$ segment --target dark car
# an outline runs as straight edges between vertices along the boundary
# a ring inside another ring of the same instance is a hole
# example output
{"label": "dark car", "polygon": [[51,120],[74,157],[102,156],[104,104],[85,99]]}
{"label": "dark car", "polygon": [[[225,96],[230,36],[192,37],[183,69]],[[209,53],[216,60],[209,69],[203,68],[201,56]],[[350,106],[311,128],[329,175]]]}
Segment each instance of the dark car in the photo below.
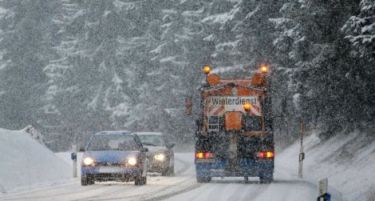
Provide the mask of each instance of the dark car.
{"label": "dark car", "polygon": [[126,131],[104,131],[93,135],[87,145],[82,158],[81,171],[81,185],[90,185],[95,183],[95,181],[123,181],[121,182],[135,181],[135,185],[142,185],[146,184],[147,177],[146,176],[148,164],[148,161],[146,156],[147,148],[144,148],[138,136]]}
{"label": "dark car", "polygon": [[136,135],[138,135],[143,145],[148,148],[149,152],[147,155],[149,162],[149,167],[148,172],[158,172],[162,174],[162,176],[169,176],[174,175],[174,151],[171,149],[174,147],[174,143],[169,143],[166,137],[163,133],[157,132],[137,132]]}

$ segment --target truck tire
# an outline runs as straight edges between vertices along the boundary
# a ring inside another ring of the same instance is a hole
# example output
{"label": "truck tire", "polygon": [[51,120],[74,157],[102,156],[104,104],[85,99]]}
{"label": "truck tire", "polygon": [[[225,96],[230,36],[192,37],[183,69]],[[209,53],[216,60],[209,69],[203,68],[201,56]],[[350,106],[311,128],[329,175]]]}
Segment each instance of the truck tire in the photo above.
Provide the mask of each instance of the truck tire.
{"label": "truck tire", "polygon": [[269,173],[271,174],[262,174],[258,177],[260,178],[260,183],[265,184],[274,182],[273,181],[273,173]]}
{"label": "truck tire", "polygon": [[249,177],[247,176],[244,177],[245,183],[249,183]]}
{"label": "truck tire", "polygon": [[211,181],[211,177],[199,177],[197,176],[196,178],[198,183],[209,183]]}

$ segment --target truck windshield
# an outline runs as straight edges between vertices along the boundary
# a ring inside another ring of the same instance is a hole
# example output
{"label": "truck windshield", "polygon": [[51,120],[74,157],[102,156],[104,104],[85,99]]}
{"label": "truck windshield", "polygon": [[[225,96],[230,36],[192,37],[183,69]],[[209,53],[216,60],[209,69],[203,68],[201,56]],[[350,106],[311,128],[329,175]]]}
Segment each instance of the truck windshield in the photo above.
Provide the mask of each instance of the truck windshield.
{"label": "truck windshield", "polygon": [[261,131],[262,129],[262,117],[258,116],[249,116],[245,117],[245,130],[248,131]]}
{"label": "truck windshield", "polygon": [[131,151],[135,151],[140,149],[140,147],[135,141],[133,136],[120,135],[116,134],[105,134],[101,135],[97,135],[93,136],[88,145],[87,150],[90,151],[108,151],[112,150]]}

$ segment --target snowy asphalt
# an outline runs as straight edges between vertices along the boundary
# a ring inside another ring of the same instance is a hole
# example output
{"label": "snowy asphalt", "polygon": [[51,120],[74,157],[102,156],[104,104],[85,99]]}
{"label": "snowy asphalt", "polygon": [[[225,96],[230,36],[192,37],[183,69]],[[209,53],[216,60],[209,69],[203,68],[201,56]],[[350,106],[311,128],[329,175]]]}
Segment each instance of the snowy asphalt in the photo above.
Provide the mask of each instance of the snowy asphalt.
{"label": "snowy asphalt", "polygon": [[80,186],[79,180],[75,179],[63,184],[53,185],[33,189],[27,191],[4,194],[0,195],[0,200],[7,201],[105,201],[107,200],[152,201],[166,200],[171,201],[204,201],[208,200],[223,201],[300,201],[316,200],[317,194],[316,186],[303,180],[296,179],[287,167],[291,164],[285,164],[277,165],[283,161],[276,161],[275,182],[271,184],[260,184],[258,179],[254,178],[248,183],[244,183],[243,178],[227,178],[223,179],[219,178],[215,179],[209,184],[200,184],[196,183],[194,166],[192,153],[178,153],[176,156],[176,177],[162,177],[158,175],[152,174],[148,176],[148,184],[144,186],[134,186],[133,182],[126,183],[106,182],[84,187]]}

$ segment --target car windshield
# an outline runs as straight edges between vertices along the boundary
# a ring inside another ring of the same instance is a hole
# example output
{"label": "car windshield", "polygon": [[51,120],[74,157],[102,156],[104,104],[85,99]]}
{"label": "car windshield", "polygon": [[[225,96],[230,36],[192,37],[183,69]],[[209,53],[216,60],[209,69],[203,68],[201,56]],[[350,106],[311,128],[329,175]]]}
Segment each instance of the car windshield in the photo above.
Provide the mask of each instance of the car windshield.
{"label": "car windshield", "polygon": [[142,144],[150,146],[165,146],[164,140],[163,139],[161,135],[139,135],[140,141],[141,139]]}
{"label": "car windshield", "polygon": [[89,144],[88,145],[87,150],[92,151],[117,150],[121,150],[132,151],[139,150],[140,146],[135,141],[133,136],[122,135],[114,134],[104,134],[102,135],[96,135],[91,139]]}

